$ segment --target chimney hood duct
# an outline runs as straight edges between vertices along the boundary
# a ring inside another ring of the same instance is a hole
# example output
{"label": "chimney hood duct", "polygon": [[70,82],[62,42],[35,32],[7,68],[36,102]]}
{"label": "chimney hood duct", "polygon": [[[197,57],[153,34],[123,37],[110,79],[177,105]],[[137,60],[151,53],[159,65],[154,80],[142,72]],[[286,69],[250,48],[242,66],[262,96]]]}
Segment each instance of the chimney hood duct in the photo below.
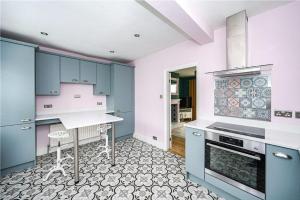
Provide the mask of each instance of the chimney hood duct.
{"label": "chimney hood duct", "polygon": [[208,72],[208,74],[212,74],[215,76],[222,77],[239,76],[252,75],[256,75],[261,74],[262,71],[269,70],[271,69],[272,64],[268,64],[256,66],[247,66],[248,44],[248,20],[246,10],[237,13],[233,15],[226,18],[226,46],[227,52],[226,50],[227,65],[226,70],[216,71],[212,72]]}

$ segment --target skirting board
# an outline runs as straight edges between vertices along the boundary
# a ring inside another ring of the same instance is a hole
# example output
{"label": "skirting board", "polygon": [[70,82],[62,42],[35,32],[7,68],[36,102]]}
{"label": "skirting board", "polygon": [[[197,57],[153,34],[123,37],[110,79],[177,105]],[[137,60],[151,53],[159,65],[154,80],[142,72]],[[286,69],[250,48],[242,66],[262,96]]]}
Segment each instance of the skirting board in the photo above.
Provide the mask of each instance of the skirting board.
{"label": "skirting board", "polygon": [[169,150],[165,147],[165,146],[164,142],[159,141],[159,137],[158,140],[154,140],[151,136],[146,136],[139,133],[137,133],[135,132],[133,136],[135,138],[142,141],[152,145],[156,147],[165,151]]}

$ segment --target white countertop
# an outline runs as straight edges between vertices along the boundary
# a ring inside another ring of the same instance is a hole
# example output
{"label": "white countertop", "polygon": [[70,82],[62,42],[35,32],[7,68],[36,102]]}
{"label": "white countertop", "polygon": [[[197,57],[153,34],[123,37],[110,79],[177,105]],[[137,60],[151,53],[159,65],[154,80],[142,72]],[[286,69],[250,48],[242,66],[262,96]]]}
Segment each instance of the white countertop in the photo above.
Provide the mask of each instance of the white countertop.
{"label": "white countertop", "polygon": [[39,121],[55,119],[60,119],[61,116],[70,114],[73,115],[71,114],[84,113],[88,112],[90,113],[97,112],[95,113],[100,113],[105,114],[112,113],[115,111],[109,110],[82,110],[80,111],[63,112],[57,113],[37,114],[35,120],[35,121]]}
{"label": "white countertop", "polygon": [[59,119],[62,123],[66,129],[71,129],[84,127],[91,126],[99,124],[110,123],[121,121],[123,120],[123,118],[112,116],[114,115],[107,114],[105,113],[110,113],[113,111],[109,111],[98,110],[94,111],[87,111],[75,112],[65,113],[53,114],[37,115],[36,120],[37,121],[47,120],[52,119]]}
{"label": "white countertop", "polygon": [[[290,129],[286,128],[283,130],[279,128],[274,128],[270,126],[272,125],[267,126],[263,127],[259,126],[261,128],[265,128],[265,139],[256,138],[247,136],[239,135],[232,133],[222,131],[214,130],[213,131],[220,134],[236,137],[238,136],[238,137],[251,140],[279,146],[293,149],[298,150],[300,151],[300,127],[296,128],[294,127]],[[214,121],[200,120],[196,120],[191,122],[184,124],[184,126],[192,128],[201,129],[207,131],[212,131],[212,129],[205,128],[215,122]],[[241,125],[245,125],[243,124],[238,124]]]}

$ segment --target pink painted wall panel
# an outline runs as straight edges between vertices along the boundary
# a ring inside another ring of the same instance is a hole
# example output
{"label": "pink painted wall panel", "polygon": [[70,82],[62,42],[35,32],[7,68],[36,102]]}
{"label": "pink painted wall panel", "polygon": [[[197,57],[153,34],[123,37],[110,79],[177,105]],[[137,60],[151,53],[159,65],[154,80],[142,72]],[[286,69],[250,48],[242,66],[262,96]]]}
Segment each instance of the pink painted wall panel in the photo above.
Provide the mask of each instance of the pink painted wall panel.
{"label": "pink painted wall panel", "polygon": [[[61,94],[58,96],[36,96],[36,110],[37,114],[57,113],[78,111],[85,110],[91,110],[102,109],[100,110],[106,109],[106,96],[93,96],[93,85],[73,84],[61,84]],[[42,126],[37,126],[36,133],[37,131],[37,155],[41,155],[46,153],[48,141],[49,125],[44,125]],[[52,104],[53,108],[44,108],[44,104]],[[80,95],[82,98],[74,98],[74,95]],[[102,102],[101,106],[97,105],[97,102]]]}
{"label": "pink painted wall panel", "polygon": [[[141,134],[145,136],[157,136],[160,141],[164,140],[164,109],[163,104],[164,100],[159,98],[159,94],[163,94],[164,85],[163,81],[164,75],[164,70],[183,65],[190,67],[189,63],[197,63],[197,91],[198,95],[197,104],[197,118],[205,118],[210,119],[214,118],[214,84],[213,77],[203,73],[210,71],[225,69],[226,63],[226,27],[214,31],[214,42],[201,46],[191,41],[187,41],[140,59],[134,60],[135,70],[135,114],[136,118],[135,127],[136,134]],[[249,29],[249,65],[272,63],[274,64],[272,72],[272,110],[276,109],[293,110],[300,110],[300,96],[299,87],[300,65],[300,2],[293,2],[286,5],[249,18],[248,31]],[[272,117],[272,123],[299,125],[300,119],[287,119]]]}
{"label": "pink painted wall panel", "polygon": [[[87,110],[106,109],[106,96],[93,96],[93,85],[75,84],[61,84],[61,94],[58,96],[36,96],[36,110],[37,114],[44,113],[56,113],[72,111],[81,110]],[[44,104],[51,104],[54,106],[51,108],[44,108]],[[80,98],[74,98],[74,95],[80,95]],[[97,102],[102,102],[102,106],[97,105]]]}

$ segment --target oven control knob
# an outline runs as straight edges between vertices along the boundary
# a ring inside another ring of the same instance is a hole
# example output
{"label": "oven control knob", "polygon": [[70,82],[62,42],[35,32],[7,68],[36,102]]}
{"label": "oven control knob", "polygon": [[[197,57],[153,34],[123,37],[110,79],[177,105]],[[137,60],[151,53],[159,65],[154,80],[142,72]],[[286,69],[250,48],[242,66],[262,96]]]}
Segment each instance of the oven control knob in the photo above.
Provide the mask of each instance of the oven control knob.
{"label": "oven control knob", "polygon": [[260,149],[257,147],[258,146],[254,147],[254,150],[258,151]]}

